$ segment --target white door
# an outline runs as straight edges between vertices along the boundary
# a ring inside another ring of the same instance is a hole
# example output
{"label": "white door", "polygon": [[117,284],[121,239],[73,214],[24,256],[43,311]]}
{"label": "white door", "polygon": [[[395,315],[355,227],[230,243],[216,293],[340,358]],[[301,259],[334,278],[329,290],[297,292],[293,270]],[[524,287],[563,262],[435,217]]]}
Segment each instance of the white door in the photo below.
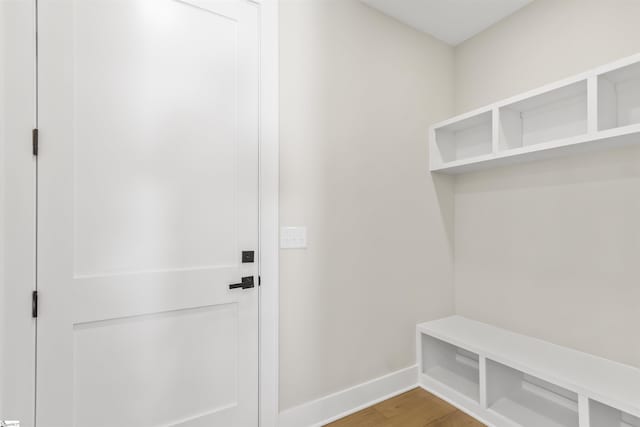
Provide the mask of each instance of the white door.
{"label": "white door", "polygon": [[257,251],[254,263],[243,263],[241,253],[258,249],[258,7],[249,0],[38,0],[40,154],[38,160],[38,284],[41,308],[38,320],[36,421],[38,427],[153,427],[160,426],[255,427],[258,423],[258,288],[229,288],[244,277],[258,279]]}

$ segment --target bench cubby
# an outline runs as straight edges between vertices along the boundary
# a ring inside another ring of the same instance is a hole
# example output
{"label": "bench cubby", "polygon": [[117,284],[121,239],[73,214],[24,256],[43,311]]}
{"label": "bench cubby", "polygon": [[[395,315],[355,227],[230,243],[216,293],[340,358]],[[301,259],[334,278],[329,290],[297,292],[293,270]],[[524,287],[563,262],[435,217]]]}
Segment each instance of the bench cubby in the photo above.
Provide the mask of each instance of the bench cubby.
{"label": "bench cubby", "polygon": [[590,427],[640,427],[640,418],[631,415],[607,405],[598,402],[594,400],[590,400],[589,403]]}
{"label": "bench cubby", "polygon": [[519,334],[459,316],[453,316],[417,325],[418,362],[420,369],[419,385],[490,426],[501,427],[640,427],[640,369]]}
{"label": "bench cubby", "polygon": [[574,427],[579,427],[578,412],[578,397],[575,393],[491,360],[487,360],[487,403],[489,410],[494,411],[508,420],[512,420],[523,426]]}
{"label": "bench cubby", "polygon": [[464,350],[448,343],[427,335],[422,335],[422,352],[423,356],[422,371],[423,374],[476,402],[479,402],[479,360],[478,355]]}

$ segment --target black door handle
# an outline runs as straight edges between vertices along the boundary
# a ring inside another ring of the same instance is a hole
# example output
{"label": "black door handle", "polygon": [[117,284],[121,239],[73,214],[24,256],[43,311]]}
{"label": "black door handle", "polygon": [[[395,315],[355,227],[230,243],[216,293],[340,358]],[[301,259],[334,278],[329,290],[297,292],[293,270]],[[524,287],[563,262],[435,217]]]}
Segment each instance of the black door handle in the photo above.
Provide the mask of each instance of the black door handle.
{"label": "black door handle", "polygon": [[228,289],[236,289],[240,288],[243,289],[247,289],[254,288],[254,280],[253,276],[249,276],[247,277],[243,277],[241,283],[230,284]]}

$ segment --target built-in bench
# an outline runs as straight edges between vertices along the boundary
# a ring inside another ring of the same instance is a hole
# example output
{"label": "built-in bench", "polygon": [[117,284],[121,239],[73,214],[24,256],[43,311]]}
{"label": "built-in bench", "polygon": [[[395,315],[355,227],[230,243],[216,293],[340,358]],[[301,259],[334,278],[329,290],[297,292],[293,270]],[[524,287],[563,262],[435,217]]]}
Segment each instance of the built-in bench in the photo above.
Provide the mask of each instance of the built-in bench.
{"label": "built-in bench", "polygon": [[417,344],[421,386],[490,426],[557,427],[640,427],[640,369],[522,335],[458,316],[454,316],[417,325]]}

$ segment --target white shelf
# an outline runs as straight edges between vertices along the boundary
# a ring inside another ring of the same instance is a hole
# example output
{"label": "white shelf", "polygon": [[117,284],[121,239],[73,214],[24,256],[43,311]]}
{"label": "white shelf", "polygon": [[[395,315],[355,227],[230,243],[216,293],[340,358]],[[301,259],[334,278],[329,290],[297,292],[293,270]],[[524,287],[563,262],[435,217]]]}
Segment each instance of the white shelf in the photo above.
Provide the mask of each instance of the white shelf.
{"label": "white shelf", "polygon": [[479,402],[479,368],[478,355],[468,352],[448,343],[427,335],[423,335],[421,342],[423,358],[422,369],[422,374],[475,402]]}
{"label": "white shelf", "polygon": [[635,417],[606,405],[600,403],[595,401],[589,401],[590,412],[590,427],[640,427],[640,418]]}
{"label": "white shelf", "polygon": [[[460,408],[493,426],[605,427],[639,427],[640,407],[640,369],[625,365],[528,337],[458,316],[453,316],[418,325],[418,359],[421,366],[421,385]],[[473,368],[477,356],[478,372]]]}
{"label": "white shelf", "polygon": [[604,130],[632,125],[640,123],[640,63],[636,63],[628,66],[604,73],[598,76],[598,130]]}
{"label": "white shelf", "polygon": [[448,163],[485,156],[492,153],[492,114],[490,110],[484,112],[460,119],[453,123],[443,125],[435,130],[435,142],[436,154],[442,162]]}
{"label": "white shelf", "polygon": [[551,141],[564,139],[587,134],[587,81],[583,80],[566,86],[504,106],[499,109],[499,124],[500,128],[499,139],[499,150],[503,151],[535,145]]}
{"label": "white shelf", "polygon": [[[472,371],[468,369],[464,370],[452,370],[439,366],[430,369],[425,372],[426,376],[446,386],[468,398],[477,402],[479,398],[479,391],[477,378],[472,378]],[[477,376],[477,371],[475,373]]]}
{"label": "white shelf", "polygon": [[503,165],[559,156],[589,150],[606,149],[640,142],[640,54],[499,102],[480,109],[431,126],[430,139],[430,170],[434,172],[451,173],[463,173]]}
{"label": "white shelf", "polygon": [[496,413],[518,425],[525,426],[572,427],[579,427],[578,410],[578,398],[577,394],[553,385],[553,384],[525,374],[520,371],[492,361],[487,361],[487,403],[489,410]]}

